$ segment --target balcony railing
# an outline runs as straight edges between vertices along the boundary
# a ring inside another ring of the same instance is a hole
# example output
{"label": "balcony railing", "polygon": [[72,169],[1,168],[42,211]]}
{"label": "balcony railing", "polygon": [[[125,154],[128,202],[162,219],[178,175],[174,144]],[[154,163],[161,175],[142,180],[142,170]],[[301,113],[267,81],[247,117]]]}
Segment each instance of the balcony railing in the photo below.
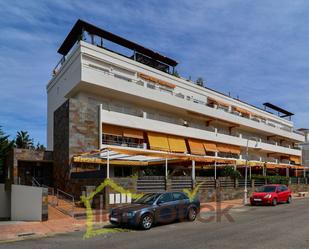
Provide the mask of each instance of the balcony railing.
{"label": "balcony railing", "polygon": [[[293,132],[289,128],[280,126],[270,122],[263,122],[257,118],[253,116],[242,116],[226,107],[221,107],[223,106],[207,103],[206,98],[203,100],[199,99],[189,96],[184,95],[183,93],[179,92],[174,89],[167,87],[161,85],[147,80],[140,77],[135,73],[135,76],[129,75],[129,74],[124,76],[123,73],[120,75],[116,73],[111,70],[104,69],[104,74],[114,77],[120,80],[124,80],[130,84],[135,84],[141,87],[145,87],[152,90],[161,92],[168,95],[183,99],[183,100],[192,102],[196,104],[205,106],[229,113],[231,115],[236,115],[240,118],[247,119],[260,123],[266,124],[272,127],[289,132]],[[294,133],[303,135],[303,134],[294,130]],[[93,67],[99,67],[91,64],[87,65]]]}
{"label": "balcony railing", "polygon": [[[247,139],[251,137],[252,137],[252,135],[246,134],[242,134],[237,132],[230,134],[229,131],[221,129],[217,129],[217,132],[214,127],[210,126],[193,125],[188,122],[187,125],[189,127],[201,130],[232,137],[239,137],[240,139],[240,134],[242,139]],[[165,117],[156,115],[152,113],[147,113],[146,117],[143,118],[159,121],[168,123],[176,125],[184,126],[183,120],[172,118]],[[281,144],[274,142],[276,141],[261,139],[260,141],[267,144],[273,145],[284,148],[295,149],[299,150],[301,149],[296,147],[296,148],[285,146],[279,145]],[[131,115],[142,118],[144,116],[142,115],[136,115],[136,112],[132,112],[135,114],[131,114],[127,112],[125,112],[121,109],[120,113],[125,113],[123,114]],[[118,142],[108,141],[112,144],[121,146],[123,144],[127,144],[122,142]],[[102,109],[108,111],[114,108],[108,108],[106,107]],[[261,159],[259,158],[253,158],[249,160],[255,160],[259,161]],[[133,144],[127,146],[132,147],[138,146]],[[140,146],[137,148],[140,148],[144,145],[137,145]],[[272,160],[271,160],[271,162],[276,162]]]}

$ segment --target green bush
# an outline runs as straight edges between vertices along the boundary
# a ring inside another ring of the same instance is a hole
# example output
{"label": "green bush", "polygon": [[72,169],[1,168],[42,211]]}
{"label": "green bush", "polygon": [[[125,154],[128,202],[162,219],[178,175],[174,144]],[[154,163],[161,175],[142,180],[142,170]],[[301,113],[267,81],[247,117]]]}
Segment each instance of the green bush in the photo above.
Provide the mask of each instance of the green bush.
{"label": "green bush", "polygon": [[222,176],[228,177],[232,177],[230,178],[236,179],[241,178],[241,173],[237,170],[233,169],[235,168],[231,166],[227,167],[225,167],[222,174],[224,175]]}
{"label": "green bush", "polygon": [[266,179],[268,184],[288,184],[289,182],[289,177],[283,176],[268,176],[256,175],[252,175],[251,179],[264,179],[264,180]]}

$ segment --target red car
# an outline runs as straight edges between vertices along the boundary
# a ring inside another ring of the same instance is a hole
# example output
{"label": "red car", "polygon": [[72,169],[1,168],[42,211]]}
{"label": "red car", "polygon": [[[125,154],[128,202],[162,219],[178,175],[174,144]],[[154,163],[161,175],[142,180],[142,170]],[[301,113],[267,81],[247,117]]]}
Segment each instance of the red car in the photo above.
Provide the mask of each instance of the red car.
{"label": "red car", "polygon": [[291,203],[292,199],[292,193],[290,189],[287,186],[283,185],[275,184],[271,184],[273,185],[265,185],[259,188],[254,192],[250,198],[250,201],[251,205],[262,204],[269,204],[274,206],[278,204],[279,203]]}

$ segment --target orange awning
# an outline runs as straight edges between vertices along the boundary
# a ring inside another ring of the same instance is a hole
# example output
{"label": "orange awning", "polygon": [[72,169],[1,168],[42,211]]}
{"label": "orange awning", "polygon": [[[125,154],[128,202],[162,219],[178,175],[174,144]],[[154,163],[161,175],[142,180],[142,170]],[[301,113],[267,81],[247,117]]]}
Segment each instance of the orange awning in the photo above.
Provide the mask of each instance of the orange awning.
{"label": "orange awning", "polygon": [[230,149],[230,153],[236,154],[240,154],[240,147],[239,146],[229,145]]}
{"label": "orange awning", "polygon": [[306,167],[299,165],[291,165],[290,168],[293,169],[303,169]]}
{"label": "orange awning", "polygon": [[102,124],[102,133],[116,136],[123,136],[123,127],[111,125],[109,124]]}
{"label": "orange awning", "polygon": [[165,86],[170,88],[174,88],[177,86],[175,85],[167,82],[151,76],[141,73],[138,73],[138,75],[139,77],[152,82],[159,84],[163,86]]}
{"label": "orange awning", "polygon": [[218,151],[216,143],[208,142],[204,142],[203,144],[206,151],[214,152]]}
{"label": "orange awning", "polygon": [[224,144],[217,144],[217,148],[219,152],[230,153],[230,147],[228,145]]}
{"label": "orange awning", "polygon": [[143,139],[143,131],[135,129],[128,128],[124,128],[123,135],[125,137],[135,138],[139,139]]}
{"label": "orange awning", "polygon": [[248,111],[239,107],[233,106],[234,110],[241,113],[246,115],[250,115],[252,113]]}
{"label": "orange awning", "polygon": [[292,161],[296,164],[300,164],[301,162],[301,158],[297,156],[290,156],[290,161]]}
{"label": "orange awning", "polygon": [[226,103],[213,98],[208,97],[208,103],[216,104],[219,105],[227,107],[229,107],[229,104]]}
{"label": "orange awning", "polygon": [[193,139],[188,139],[189,146],[190,148],[191,154],[200,155],[206,155],[203,143],[202,141]]}
{"label": "orange awning", "polygon": [[187,151],[186,143],[185,142],[184,138],[180,137],[174,136],[169,135],[168,138],[169,147],[171,152],[175,152],[186,153]]}
{"label": "orange awning", "polygon": [[170,151],[168,139],[166,135],[164,134],[149,132],[147,132],[148,139],[150,147],[151,150],[155,150]]}

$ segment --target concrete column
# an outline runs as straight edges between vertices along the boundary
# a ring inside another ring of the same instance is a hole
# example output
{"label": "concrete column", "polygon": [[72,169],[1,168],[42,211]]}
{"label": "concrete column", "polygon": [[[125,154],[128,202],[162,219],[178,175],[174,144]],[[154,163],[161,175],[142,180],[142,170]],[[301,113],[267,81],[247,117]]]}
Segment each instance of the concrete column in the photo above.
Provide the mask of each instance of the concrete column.
{"label": "concrete column", "polygon": [[165,158],[165,179],[169,178],[168,177],[168,160],[169,159]]}
{"label": "concrete column", "polygon": [[214,169],[214,177],[216,181],[217,178],[217,165],[216,160],[214,166],[215,166]]}
{"label": "concrete column", "polygon": [[287,166],[286,171],[286,177],[289,177],[289,168]]}
{"label": "concrete column", "polygon": [[195,185],[195,162],[196,161],[192,160],[192,175],[191,173],[192,177],[192,186],[194,189]]}
{"label": "concrete column", "polygon": [[107,150],[107,178],[110,178],[110,163],[109,154],[109,150]]}
{"label": "concrete column", "polygon": [[264,165],[263,167],[263,176],[266,176],[267,170],[267,169]]}
{"label": "concrete column", "polygon": [[251,168],[253,167],[249,166],[249,177],[251,180]]}
{"label": "concrete column", "polygon": [[102,104],[100,104],[99,107],[99,125],[98,123],[99,127],[99,141],[98,139],[99,143],[98,148],[101,149],[102,147],[102,119],[101,115],[102,117],[101,111],[102,113]]}

